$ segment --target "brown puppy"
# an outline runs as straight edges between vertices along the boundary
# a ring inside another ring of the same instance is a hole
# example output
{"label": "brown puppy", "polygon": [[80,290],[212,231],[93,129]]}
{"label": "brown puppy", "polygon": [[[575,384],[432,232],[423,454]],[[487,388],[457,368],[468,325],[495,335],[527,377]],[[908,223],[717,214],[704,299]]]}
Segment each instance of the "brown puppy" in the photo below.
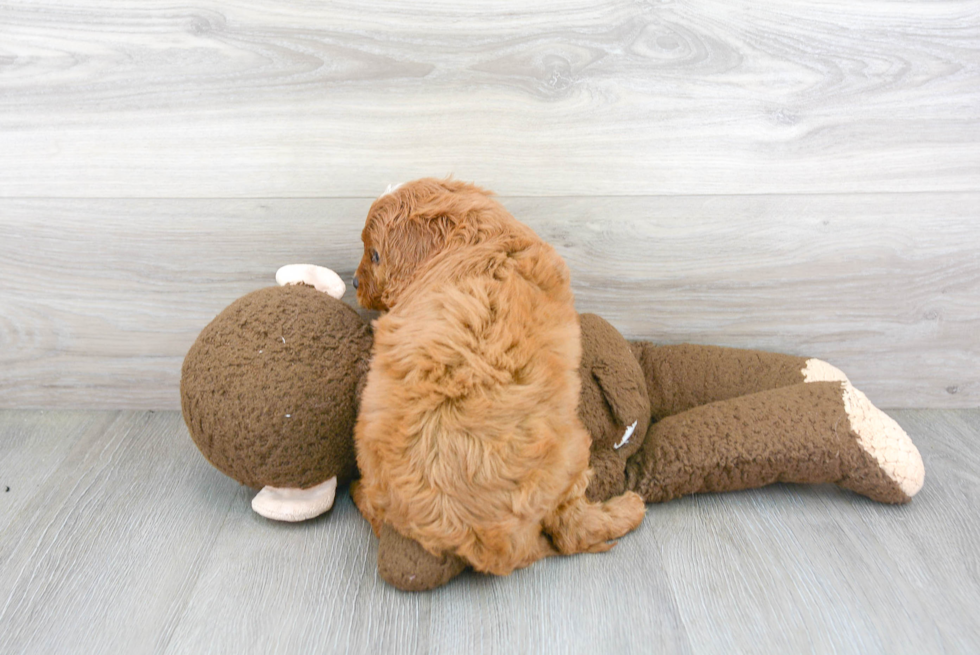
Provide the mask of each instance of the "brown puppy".
{"label": "brown puppy", "polygon": [[374,351],[355,431],[357,460],[363,478],[352,490],[358,507],[378,534],[385,522],[435,554],[456,553],[480,571],[503,575],[553,553],[599,552],[641,523],[645,508],[639,496],[630,492],[601,504],[586,501],[590,438],[578,418],[580,337],[567,266],[555,251],[507,212],[487,191],[456,180],[422,179],[380,197],[370,209],[362,236],[365,251],[357,271],[358,301],[365,307],[389,311],[376,321]]}

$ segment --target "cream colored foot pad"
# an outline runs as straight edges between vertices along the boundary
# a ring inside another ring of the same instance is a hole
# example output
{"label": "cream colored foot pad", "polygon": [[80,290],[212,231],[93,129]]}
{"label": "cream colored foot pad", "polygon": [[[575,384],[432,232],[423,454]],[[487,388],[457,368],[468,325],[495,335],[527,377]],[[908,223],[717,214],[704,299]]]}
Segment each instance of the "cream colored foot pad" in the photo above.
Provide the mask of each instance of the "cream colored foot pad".
{"label": "cream colored foot pad", "polygon": [[893,419],[873,405],[865,395],[849,383],[844,383],[843,388],[843,397],[845,408],[853,430],[858,436],[861,447],[877,460],[882,471],[897,484],[910,499],[922,488],[924,481],[924,466],[920,454],[905,431]]}

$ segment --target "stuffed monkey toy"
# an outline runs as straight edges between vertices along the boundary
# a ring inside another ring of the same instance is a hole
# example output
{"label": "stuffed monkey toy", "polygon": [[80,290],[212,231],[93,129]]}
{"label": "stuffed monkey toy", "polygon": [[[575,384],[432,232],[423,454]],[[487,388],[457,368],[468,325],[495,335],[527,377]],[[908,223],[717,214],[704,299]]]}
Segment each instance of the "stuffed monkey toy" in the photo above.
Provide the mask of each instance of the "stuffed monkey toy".
{"label": "stuffed monkey toy", "polygon": [[350,481],[357,473],[353,437],[360,385],[365,381],[373,340],[370,327],[351,307],[340,301],[346,286],[334,272],[320,267],[294,265],[281,268],[276,277],[282,286],[260,289],[237,300],[219,314],[201,333],[184,359],[180,386],[182,412],[191,435],[201,452],[216,468],[242,484],[261,490],[252,502],[253,509],[269,519],[301,522],[330,510],[337,487]]}
{"label": "stuffed monkey toy", "polygon": [[[607,322],[594,314],[581,315],[582,344],[580,417],[592,437],[590,499],[599,501],[632,489],[653,504],[688,494],[755,488],[776,482],[833,483],[882,503],[906,503],[921,488],[925,474],[921,458],[905,431],[853,387],[841,371],[820,360],[756,351],[697,345],[660,346],[640,341],[628,342]],[[252,502],[256,512],[277,520],[305,520],[329,510],[337,487],[356,477],[352,431],[371,352],[371,328],[353,309],[340,301],[344,285],[331,270],[302,266],[282,268],[276,279],[285,286],[262,289],[235,301],[206,327],[184,360],[181,383],[182,411],[192,437],[205,457],[224,474],[261,491]],[[386,581],[403,590],[427,590],[445,584],[468,566],[452,553],[432,554],[387,526],[381,530],[378,557],[379,572]]]}

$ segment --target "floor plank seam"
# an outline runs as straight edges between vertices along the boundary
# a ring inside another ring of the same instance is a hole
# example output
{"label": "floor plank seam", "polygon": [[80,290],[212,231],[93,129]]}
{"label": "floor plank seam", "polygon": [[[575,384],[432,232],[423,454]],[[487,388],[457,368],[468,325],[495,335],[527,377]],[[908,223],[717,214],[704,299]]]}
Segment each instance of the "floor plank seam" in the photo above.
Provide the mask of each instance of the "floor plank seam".
{"label": "floor plank seam", "polygon": [[202,548],[202,556],[195,561],[193,581],[188,587],[185,597],[179,608],[174,612],[172,621],[164,625],[161,631],[162,641],[153,651],[165,655],[168,651],[176,632],[180,627],[193,600],[202,575],[212,557],[215,544],[224,530],[233,507],[234,503],[240,500],[238,494],[230,494],[219,527],[214,532],[206,548]]}

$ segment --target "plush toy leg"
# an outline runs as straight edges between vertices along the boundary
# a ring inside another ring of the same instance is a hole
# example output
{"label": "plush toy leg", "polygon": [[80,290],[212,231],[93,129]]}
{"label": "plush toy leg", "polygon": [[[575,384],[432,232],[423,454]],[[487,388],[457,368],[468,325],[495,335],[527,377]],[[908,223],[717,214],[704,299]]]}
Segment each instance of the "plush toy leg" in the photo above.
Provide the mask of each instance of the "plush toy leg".
{"label": "plush toy leg", "polygon": [[667,418],[651,426],[642,449],[627,462],[627,487],[640,493],[647,502],[660,502],[691,493],[726,491],[758,487],[775,482],[812,483],[834,483],[880,502],[905,503],[922,487],[924,472],[921,457],[905,432],[889,417],[872,405],[862,393],[846,382],[814,382],[788,386],[704,405]]}
{"label": "plush toy leg", "polygon": [[642,368],[650,397],[652,414],[655,420],[712,402],[805,382],[834,380],[847,381],[846,377],[840,370],[821,360],[760,351],[687,344],[672,346],[659,346],[646,342],[631,342],[630,346]]}
{"label": "plush toy leg", "polygon": [[464,571],[467,567],[466,561],[450,553],[439,557],[428,552],[417,542],[400,534],[386,522],[381,530],[378,552],[378,570],[381,577],[390,584],[404,591],[426,591],[443,585]]}
{"label": "plush toy leg", "polygon": [[275,520],[293,522],[303,521],[321,515],[330,509],[334,502],[337,485],[337,476],[308,489],[279,488],[266,486],[252,499],[252,509],[264,517]]}

